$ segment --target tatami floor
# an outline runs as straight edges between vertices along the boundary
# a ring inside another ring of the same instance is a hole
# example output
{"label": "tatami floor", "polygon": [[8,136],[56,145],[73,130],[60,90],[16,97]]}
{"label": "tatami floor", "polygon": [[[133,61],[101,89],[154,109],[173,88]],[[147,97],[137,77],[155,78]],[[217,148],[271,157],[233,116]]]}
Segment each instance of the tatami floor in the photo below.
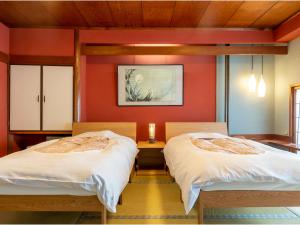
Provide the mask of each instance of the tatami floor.
{"label": "tatami floor", "polygon": [[[123,193],[123,204],[118,206],[117,214],[108,214],[108,223],[113,224],[190,224],[197,223],[196,210],[192,210],[189,215],[185,215],[182,202],[180,200],[180,191],[177,185],[167,175],[144,175],[135,176],[132,183],[128,184]],[[300,222],[300,209],[296,208],[241,208],[239,209],[207,209],[205,212],[205,223],[221,224],[222,223],[232,223],[239,224],[243,223],[252,224],[256,223],[299,224]],[[44,212],[22,213],[10,212],[10,213],[0,213],[0,223],[12,223],[17,224],[32,223],[36,224],[47,223],[59,223],[72,224],[76,223],[85,224],[94,224],[100,222],[100,215],[96,213],[48,213]]]}

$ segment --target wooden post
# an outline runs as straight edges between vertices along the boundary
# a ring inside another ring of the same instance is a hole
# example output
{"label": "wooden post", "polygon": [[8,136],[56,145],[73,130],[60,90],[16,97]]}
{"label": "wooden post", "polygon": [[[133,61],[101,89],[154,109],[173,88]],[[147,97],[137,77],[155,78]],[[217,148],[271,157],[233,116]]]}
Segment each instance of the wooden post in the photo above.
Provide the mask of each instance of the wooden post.
{"label": "wooden post", "polygon": [[73,116],[74,114],[73,121],[78,122],[80,121],[80,59],[81,53],[79,35],[79,30],[77,27],[74,31],[74,48],[75,58],[74,77],[74,109]]}
{"label": "wooden post", "polygon": [[200,197],[199,195],[198,202],[198,224],[203,224],[204,222],[204,207],[202,201],[201,202]]}
{"label": "wooden post", "polygon": [[229,55],[225,55],[225,113],[224,117],[225,121],[227,124],[227,129],[229,133],[229,105],[230,97],[229,99],[230,93],[230,57]]}

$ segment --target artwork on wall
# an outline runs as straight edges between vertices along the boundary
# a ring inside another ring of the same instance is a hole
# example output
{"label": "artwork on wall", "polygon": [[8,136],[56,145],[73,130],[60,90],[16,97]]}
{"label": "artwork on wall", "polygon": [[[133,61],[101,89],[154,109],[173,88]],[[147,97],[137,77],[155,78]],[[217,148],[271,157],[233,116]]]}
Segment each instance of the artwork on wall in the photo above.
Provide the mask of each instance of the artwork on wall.
{"label": "artwork on wall", "polygon": [[183,105],[183,65],[118,65],[118,106],[134,106],[175,105]]}

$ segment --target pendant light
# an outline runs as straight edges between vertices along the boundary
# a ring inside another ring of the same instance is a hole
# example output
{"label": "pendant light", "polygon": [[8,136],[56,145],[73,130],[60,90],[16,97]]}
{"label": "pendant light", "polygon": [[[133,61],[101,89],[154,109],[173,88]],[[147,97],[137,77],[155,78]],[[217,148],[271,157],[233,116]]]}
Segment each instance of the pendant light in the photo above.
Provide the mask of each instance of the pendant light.
{"label": "pendant light", "polygon": [[258,97],[265,97],[266,91],[266,84],[263,77],[263,55],[262,58],[262,71],[258,85]]}
{"label": "pendant light", "polygon": [[251,65],[251,72],[248,82],[248,86],[249,92],[255,93],[256,91],[256,77],[253,70],[253,56],[252,54],[251,60],[252,64]]}

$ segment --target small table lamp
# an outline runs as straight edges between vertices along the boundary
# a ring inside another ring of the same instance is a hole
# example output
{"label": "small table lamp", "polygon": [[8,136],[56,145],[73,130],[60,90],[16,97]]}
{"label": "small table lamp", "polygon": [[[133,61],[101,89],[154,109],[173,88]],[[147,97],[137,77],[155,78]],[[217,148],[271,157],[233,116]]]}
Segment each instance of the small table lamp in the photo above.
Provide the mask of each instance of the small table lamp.
{"label": "small table lamp", "polygon": [[156,139],[155,141],[155,123],[149,123],[149,143],[155,143]]}

